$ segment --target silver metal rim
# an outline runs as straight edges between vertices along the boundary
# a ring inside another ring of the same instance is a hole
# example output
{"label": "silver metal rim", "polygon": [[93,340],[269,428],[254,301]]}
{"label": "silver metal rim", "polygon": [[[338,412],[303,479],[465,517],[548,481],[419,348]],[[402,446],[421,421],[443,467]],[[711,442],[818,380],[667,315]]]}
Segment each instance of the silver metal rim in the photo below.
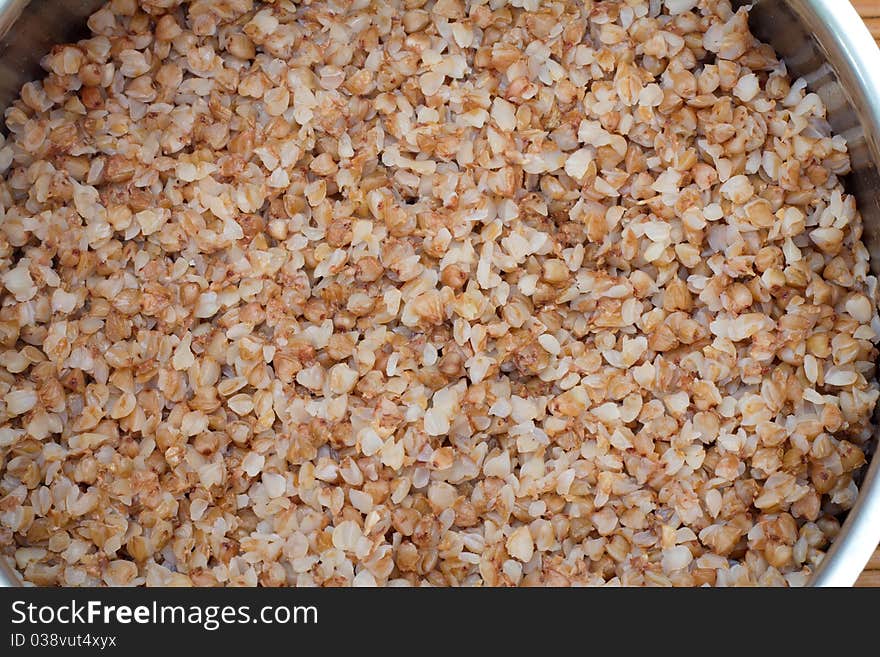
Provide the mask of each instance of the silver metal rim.
{"label": "silver metal rim", "polygon": [[[880,50],[863,21],[850,2],[838,0],[788,0],[788,4],[815,36],[830,62],[838,62],[835,71],[849,95],[849,101],[859,116],[874,164],[880,163]],[[875,453],[862,484],[857,502],[849,512],[841,531],[809,584],[818,587],[849,587],[855,583],[880,541],[880,454]]]}

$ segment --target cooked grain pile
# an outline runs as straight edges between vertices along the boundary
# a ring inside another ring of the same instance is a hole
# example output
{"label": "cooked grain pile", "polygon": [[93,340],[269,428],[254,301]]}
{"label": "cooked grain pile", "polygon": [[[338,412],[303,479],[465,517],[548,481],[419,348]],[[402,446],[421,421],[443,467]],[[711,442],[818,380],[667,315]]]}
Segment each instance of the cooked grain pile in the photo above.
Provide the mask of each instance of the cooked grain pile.
{"label": "cooked grain pile", "polygon": [[44,80],[27,84],[5,116],[9,134],[0,151],[0,281],[0,545],[28,581],[38,584],[337,585],[804,584],[839,529],[839,516],[853,504],[878,389],[873,366],[880,326],[859,213],[838,178],[850,168],[845,141],[830,132],[822,102],[748,31],[746,10],[733,13],[726,0],[478,1],[114,0],[88,20],[93,37],[47,54]]}

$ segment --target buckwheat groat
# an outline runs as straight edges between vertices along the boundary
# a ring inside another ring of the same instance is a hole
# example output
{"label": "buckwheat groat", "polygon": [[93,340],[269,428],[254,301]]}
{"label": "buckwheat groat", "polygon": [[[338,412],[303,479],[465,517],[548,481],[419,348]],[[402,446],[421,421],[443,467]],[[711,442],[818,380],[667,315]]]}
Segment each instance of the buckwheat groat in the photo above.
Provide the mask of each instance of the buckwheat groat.
{"label": "buckwheat groat", "polygon": [[114,0],[90,18],[91,39],[54,48],[43,60],[46,78],[26,85],[5,117],[9,135],[0,145],[0,546],[28,582],[40,585],[704,585],[802,585],[816,568],[855,498],[878,391],[873,362],[880,323],[859,213],[839,178],[850,169],[845,140],[831,133],[821,101],[748,31],[746,10],[734,13],[726,0],[396,1]]}

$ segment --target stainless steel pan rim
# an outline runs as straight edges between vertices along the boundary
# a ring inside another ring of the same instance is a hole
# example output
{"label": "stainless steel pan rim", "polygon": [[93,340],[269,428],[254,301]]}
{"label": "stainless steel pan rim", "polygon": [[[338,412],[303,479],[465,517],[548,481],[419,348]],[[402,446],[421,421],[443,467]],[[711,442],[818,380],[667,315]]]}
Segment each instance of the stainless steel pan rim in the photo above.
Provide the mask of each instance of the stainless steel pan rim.
{"label": "stainless steel pan rim", "polygon": [[[865,238],[871,254],[874,273],[880,272],[880,177],[876,168],[880,160],[880,51],[860,17],[848,0],[733,0],[736,5],[751,4],[753,8],[750,20],[756,34],[776,48],[794,74],[804,76],[829,107],[832,127],[847,138],[852,153],[855,173],[850,180],[850,188],[856,194],[865,223]],[[38,75],[37,61],[53,43],[63,43],[88,14],[102,4],[102,0],[42,0],[31,4],[29,0],[0,0],[0,106],[4,107],[16,94],[22,84]],[[817,587],[852,586],[880,541],[880,455],[874,456],[863,478],[857,503],[849,512],[839,534],[809,584]],[[6,561],[0,557],[0,586],[22,586],[21,580]],[[23,30],[11,30],[22,15]],[[31,43],[35,31],[42,37]],[[833,107],[841,117],[835,120]]]}
{"label": "stainless steel pan rim", "polygon": [[[837,125],[831,116],[834,129],[847,137],[853,156],[853,165],[857,173],[850,177],[848,188],[856,194],[865,224],[865,238],[872,257],[872,269],[875,275],[880,271],[880,194],[877,187],[877,165],[880,161],[880,51],[864,23],[848,0],[756,0],[751,24],[758,36],[771,43],[785,59],[790,69],[820,87],[815,89],[830,108],[843,101],[851,108]],[[840,532],[811,580],[810,585],[820,587],[853,586],[880,541],[880,454],[875,454],[864,476],[857,502],[849,512]],[[823,58],[835,79],[822,82],[823,71],[797,70],[809,67],[795,54],[786,58],[787,52],[799,52],[787,42],[794,36],[803,38],[813,34],[812,43],[807,44],[813,55]],[[786,33],[786,14],[800,22],[805,33],[801,35]],[[766,19],[763,27],[754,24],[762,15]],[[874,446],[877,447],[877,432],[875,428]],[[849,119],[855,125],[845,125]]]}

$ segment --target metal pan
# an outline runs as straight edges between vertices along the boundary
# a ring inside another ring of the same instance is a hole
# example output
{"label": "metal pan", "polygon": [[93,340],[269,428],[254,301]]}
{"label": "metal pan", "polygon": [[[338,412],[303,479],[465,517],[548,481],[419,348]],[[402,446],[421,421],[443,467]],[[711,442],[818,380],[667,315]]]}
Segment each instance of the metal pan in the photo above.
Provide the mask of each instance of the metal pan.
{"label": "metal pan", "polygon": [[[864,239],[871,254],[874,273],[880,274],[880,82],[880,51],[859,16],[847,0],[733,0],[736,5],[753,4],[750,21],[753,32],[764,41],[770,43],[785,61],[793,76],[803,76],[825,102],[832,128],[847,139],[854,170],[847,181],[849,191],[856,195],[864,221]],[[0,0],[0,108],[5,108],[18,94],[23,83],[41,76],[38,60],[54,45],[74,40],[84,34],[86,17],[103,4],[102,0]],[[812,586],[852,586],[880,541],[880,458],[873,458],[862,479],[859,500],[848,514],[841,531],[811,582]],[[0,558],[0,586],[21,585],[18,575]],[[876,452],[876,438],[870,452]]]}

